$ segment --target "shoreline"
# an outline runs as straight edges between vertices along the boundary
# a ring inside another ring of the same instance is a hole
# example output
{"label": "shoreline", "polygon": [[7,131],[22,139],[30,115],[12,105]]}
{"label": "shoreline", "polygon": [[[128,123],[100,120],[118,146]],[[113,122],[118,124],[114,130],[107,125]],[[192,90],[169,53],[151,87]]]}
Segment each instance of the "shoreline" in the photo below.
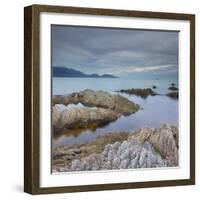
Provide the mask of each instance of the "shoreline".
{"label": "shoreline", "polygon": [[[66,96],[62,95],[56,96],[56,103],[63,103],[61,104],[55,104],[53,107],[53,123],[55,147],[72,142],[72,144],[77,142],[79,144],[94,140],[97,137],[103,133],[116,131],[119,132],[129,132],[134,130],[138,128],[147,127],[159,127],[163,123],[172,123],[178,124],[178,122],[176,123],[176,118],[174,121],[173,119],[176,115],[173,114],[169,116],[163,117],[165,112],[166,111],[161,111],[161,118],[159,114],[157,114],[153,117],[154,113],[152,109],[155,105],[154,101],[162,103],[164,99],[170,109],[176,110],[177,104],[176,100],[171,101],[170,99],[162,96],[152,96],[145,98],[140,97],[123,93],[112,93],[101,91],[86,90],[76,93],[72,93]],[[113,101],[117,96],[121,96],[124,98],[121,98],[123,103],[117,103],[117,110],[114,105]],[[149,123],[149,119],[151,118],[155,120]],[[97,97],[101,100],[97,101]],[[174,116],[172,120],[170,116]],[[130,108],[132,109],[131,114],[130,112]],[[86,135],[91,134],[91,137]],[[127,104],[128,101],[128,107],[126,106]]]}
{"label": "shoreline", "polygon": [[[85,144],[63,145],[64,146],[57,147],[53,150],[52,161],[53,172],[78,171],[91,170],[131,168],[163,167],[167,167],[178,166],[178,130],[177,126],[165,124],[159,128],[147,128],[139,129],[131,133],[124,132],[118,133],[107,133],[104,135],[99,137],[93,141]],[[117,163],[113,163],[116,160]],[[112,163],[111,165],[108,163]]]}
{"label": "shoreline", "polygon": [[[149,119],[154,116],[155,103],[160,101],[152,98],[155,96],[151,89],[131,89],[130,92],[135,93],[140,97],[133,97],[129,94],[124,95],[106,92],[101,90],[97,91],[87,89],[80,92],[72,93],[66,96],[54,96],[53,101],[53,125],[54,135],[57,131],[58,137],[60,133],[64,133],[66,138],[71,136],[80,139],[84,130],[89,130],[92,135],[96,130],[100,130],[98,134],[93,137],[93,135],[86,136],[86,140],[81,144],[63,144],[53,148],[52,160],[52,168],[53,172],[81,171],[102,170],[144,168],[167,167],[178,166],[178,129],[176,125],[173,125],[163,118],[165,109],[154,120],[158,120],[158,125],[166,123],[159,128],[149,128],[153,126],[147,126]],[[148,97],[154,103],[146,104],[145,109],[141,104],[147,102]],[[169,103],[167,108],[171,105],[177,105],[176,101],[172,104],[171,102],[164,100]],[[139,125],[140,129],[136,129],[139,122],[143,122]],[[130,99],[124,96],[130,95]],[[166,119],[172,119],[169,115]],[[127,125],[130,126],[127,132]]]}

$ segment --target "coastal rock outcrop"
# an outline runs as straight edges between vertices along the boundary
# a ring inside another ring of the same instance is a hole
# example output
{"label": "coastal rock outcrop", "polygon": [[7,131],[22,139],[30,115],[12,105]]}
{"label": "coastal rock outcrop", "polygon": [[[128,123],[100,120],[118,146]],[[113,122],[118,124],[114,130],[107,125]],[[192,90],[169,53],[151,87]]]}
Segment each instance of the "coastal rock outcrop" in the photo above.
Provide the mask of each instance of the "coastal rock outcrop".
{"label": "coastal rock outcrop", "polygon": [[62,128],[73,129],[82,128],[95,127],[105,125],[112,121],[114,121],[121,115],[109,109],[100,108],[92,107],[94,108],[80,107],[76,107],[69,109],[60,109],[60,106],[55,105],[53,108],[52,112],[52,116],[53,126],[56,128]]}
{"label": "coastal rock outcrop", "polygon": [[[120,169],[143,168],[165,167],[174,166],[178,166],[178,130],[176,126],[166,124],[159,128],[149,128],[139,129],[128,135],[125,132],[125,136],[122,135],[118,141],[112,140],[112,143],[107,142],[107,140],[101,140],[101,148],[98,148],[99,151],[91,151],[85,155],[83,150],[85,147],[89,148],[93,146],[95,150],[95,145],[101,138],[97,138],[93,143],[80,145],[78,149],[80,150],[77,157],[76,154],[68,163],[61,166],[55,164],[53,168],[54,172],[61,171],[70,171],[99,170]],[[64,150],[65,154],[74,148],[73,145]],[[60,152],[58,147],[55,151]],[[63,161],[68,159],[64,156]],[[112,133],[112,135],[119,135],[116,133]],[[56,158],[53,158],[53,159],[56,164]]]}
{"label": "coastal rock outcrop", "polygon": [[170,86],[168,89],[168,90],[177,91],[178,89],[178,88],[174,86]]}
{"label": "coastal rock outcrop", "polygon": [[146,142],[143,144],[140,143],[135,140],[129,140],[121,143],[117,142],[116,143],[107,145],[104,150],[101,154],[92,154],[89,156],[80,160],[74,160],[71,165],[69,169],[70,171],[95,170],[99,170],[120,169],[143,168],[163,167],[166,166],[165,162],[163,161],[161,157],[154,149],[152,145],[148,142]]}
{"label": "coastal rock outcrop", "polygon": [[165,95],[173,99],[178,99],[179,95],[178,92],[170,92]]}
{"label": "coastal rock outcrop", "polygon": [[130,94],[132,94],[143,97],[144,98],[148,97],[149,96],[153,96],[157,95],[151,88],[141,89],[142,88],[134,89],[136,88],[132,88],[130,89],[123,89],[118,92],[120,92]]}
{"label": "coastal rock outcrop", "polygon": [[175,86],[176,84],[175,83],[171,83],[171,86]]}
{"label": "coastal rock outcrop", "polygon": [[146,141],[147,141],[151,144],[152,144],[155,149],[162,157],[162,158],[166,160],[168,165],[171,166],[177,166],[178,164],[178,128],[175,126],[167,124],[166,124],[159,128],[146,128],[140,129],[136,131],[131,135],[129,139],[137,140],[138,142],[143,143]]}
{"label": "coastal rock outcrop", "polygon": [[113,95],[107,92],[101,91],[85,90],[80,92],[69,94],[71,95],[63,96],[55,96],[53,99],[53,105],[58,104],[62,104],[66,105],[71,104],[76,104],[80,103],[84,105],[85,106],[91,107],[95,107],[109,109],[121,114],[125,115],[129,115],[139,110],[139,105],[138,105],[124,97],[120,95]]}
{"label": "coastal rock outcrop", "polygon": [[108,133],[104,135],[100,136],[95,140],[87,143],[85,144],[80,144],[66,145],[59,147],[55,148],[53,152],[53,160],[52,158],[53,166],[54,170],[59,171],[65,170],[66,167],[71,165],[71,162],[75,159],[80,159],[88,156],[95,153],[97,154],[102,152],[107,144],[112,144],[116,142],[122,142],[128,138],[128,133],[124,132],[122,132],[117,134],[115,133]]}

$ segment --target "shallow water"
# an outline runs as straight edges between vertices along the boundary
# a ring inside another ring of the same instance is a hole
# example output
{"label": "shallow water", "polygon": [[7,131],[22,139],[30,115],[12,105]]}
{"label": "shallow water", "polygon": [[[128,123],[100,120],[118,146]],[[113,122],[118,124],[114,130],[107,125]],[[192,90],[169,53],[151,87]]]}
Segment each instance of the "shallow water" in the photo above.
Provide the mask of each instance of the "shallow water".
{"label": "shallow water", "polygon": [[[178,125],[178,100],[175,100],[163,95],[150,96],[145,99],[134,95],[130,95],[119,93],[124,96],[130,100],[140,105],[142,109],[135,113],[129,116],[122,116],[117,120],[103,127],[100,127],[94,130],[78,130],[75,132],[59,134],[53,140],[53,147],[60,146],[66,144],[76,144],[85,143],[95,139],[99,136],[105,134],[109,132],[131,132],[139,128],[150,127],[159,127],[165,123],[170,123]],[[172,82],[177,84],[176,82],[168,80],[137,80],[109,79],[104,79],[82,78],[53,78],[53,95],[62,95],[80,91],[85,89],[102,90],[107,91],[113,93],[118,93],[114,92],[121,89],[136,88],[147,88],[156,85],[157,87],[154,91],[160,94],[165,94],[170,91],[166,88],[168,88]]]}

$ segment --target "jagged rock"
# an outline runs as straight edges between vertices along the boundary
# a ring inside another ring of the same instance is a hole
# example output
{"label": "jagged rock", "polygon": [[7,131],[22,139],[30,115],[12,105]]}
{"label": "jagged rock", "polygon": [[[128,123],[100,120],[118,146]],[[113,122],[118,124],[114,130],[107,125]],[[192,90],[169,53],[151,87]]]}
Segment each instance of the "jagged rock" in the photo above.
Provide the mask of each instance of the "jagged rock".
{"label": "jagged rock", "polygon": [[76,93],[72,93],[71,95],[65,96],[55,96],[53,99],[53,105],[58,104],[62,104],[66,105],[73,104],[81,103],[86,106],[91,107],[96,107],[109,109],[121,114],[126,115],[128,115],[135,112],[139,110],[139,105],[138,105],[124,97],[120,95],[113,95],[103,91],[98,91],[88,90],[89,89]]}
{"label": "jagged rock", "polygon": [[143,97],[144,98],[148,97],[149,96],[153,96],[158,95],[150,88],[142,89],[138,88],[140,89],[130,88],[132,89],[123,89],[118,92],[120,92],[130,94],[132,94]]}
{"label": "jagged rock", "polygon": [[[80,159],[84,157],[88,156],[94,153],[101,153],[104,149],[107,144],[112,144],[116,142],[121,142],[127,139],[128,137],[128,133],[124,132],[120,132],[122,133],[108,133],[105,135],[99,137],[95,140],[85,144],[80,144],[66,145],[59,147],[55,148],[53,151],[53,158],[52,160],[54,169],[60,171],[60,167],[67,166],[69,166],[73,159]],[[77,149],[81,150],[79,154],[76,154]],[[73,154],[74,156],[71,155]]]}
{"label": "jagged rock", "polygon": [[58,106],[54,106],[52,112],[53,120],[52,120],[54,128],[64,128],[71,129],[84,128],[101,126],[107,124],[112,121],[114,121],[121,115],[109,109],[100,108],[96,108],[76,107],[74,108],[61,110]]}
{"label": "jagged rock", "polygon": [[[121,139],[116,141],[114,140],[108,142],[107,139],[102,140],[101,137],[97,139],[92,143],[79,146],[81,153],[74,157],[74,159],[64,165],[54,165],[53,167],[54,171],[73,171],[96,170],[104,170],[119,169],[142,168],[167,167],[170,166],[178,166],[178,130],[176,126],[166,124],[159,128],[149,128],[139,129],[128,136],[125,137],[121,136]],[[98,140],[101,140],[100,144],[100,148],[95,148]],[[61,158],[63,158],[63,147],[61,151]],[[70,153],[71,146],[66,152]],[[86,150],[84,149],[88,149],[87,153],[82,153]],[[114,133],[110,135],[117,135],[119,135]],[[73,147],[77,149],[77,146]],[[54,163],[56,160],[54,157]],[[94,150],[98,149],[98,151]]]}
{"label": "jagged rock", "polygon": [[178,165],[178,130],[176,126],[166,124],[159,128],[146,128],[140,129],[136,131],[131,135],[129,139],[133,139],[143,143],[146,141],[150,142],[154,147],[156,150],[163,158],[168,160],[168,165],[170,165],[174,166]]}
{"label": "jagged rock", "polygon": [[140,143],[135,140],[129,140],[121,143],[117,142],[113,144],[107,144],[104,150],[100,155],[95,153],[88,156],[79,160],[73,160],[70,167],[67,170],[71,171],[96,170],[122,169],[141,168],[147,168],[162,167],[166,166],[166,163],[161,157],[154,149],[152,145],[148,142],[146,142],[143,144]]}

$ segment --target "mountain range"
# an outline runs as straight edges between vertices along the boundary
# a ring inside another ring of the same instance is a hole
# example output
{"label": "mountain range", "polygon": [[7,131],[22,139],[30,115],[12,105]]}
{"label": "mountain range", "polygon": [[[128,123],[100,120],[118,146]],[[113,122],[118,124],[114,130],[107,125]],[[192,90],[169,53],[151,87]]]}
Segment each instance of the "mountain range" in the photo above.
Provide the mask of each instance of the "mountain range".
{"label": "mountain range", "polygon": [[96,73],[90,74],[86,74],[80,71],[72,69],[73,68],[62,67],[58,66],[54,66],[53,69],[53,77],[63,77],[80,78],[119,78],[110,74],[107,74],[99,75]]}

